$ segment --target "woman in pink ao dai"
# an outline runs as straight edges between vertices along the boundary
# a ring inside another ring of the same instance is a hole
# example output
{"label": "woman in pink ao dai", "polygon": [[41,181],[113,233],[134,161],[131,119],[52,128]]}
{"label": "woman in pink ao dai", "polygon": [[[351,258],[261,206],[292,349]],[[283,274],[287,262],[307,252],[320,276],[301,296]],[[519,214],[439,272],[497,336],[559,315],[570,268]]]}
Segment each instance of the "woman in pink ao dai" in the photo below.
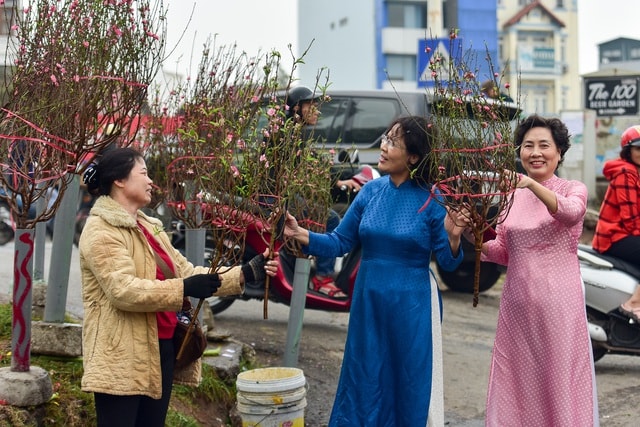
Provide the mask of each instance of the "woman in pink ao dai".
{"label": "woman in pink ao dai", "polygon": [[526,175],[519,174],[511,208],[502,222],[496,227],[497,239],[483,243],[482,259],[508,266],[500,305],[496,335],[493,349],[487,398],[486,425],[492,427],[549,426],[586,427],[599,425],[595,376],[577,250],[587,204],[587,189],[583,183],[560,178],[554,174],[570,145],[568,129],[560,120],[533,115],[524,120],[516,130],[515,143]]}

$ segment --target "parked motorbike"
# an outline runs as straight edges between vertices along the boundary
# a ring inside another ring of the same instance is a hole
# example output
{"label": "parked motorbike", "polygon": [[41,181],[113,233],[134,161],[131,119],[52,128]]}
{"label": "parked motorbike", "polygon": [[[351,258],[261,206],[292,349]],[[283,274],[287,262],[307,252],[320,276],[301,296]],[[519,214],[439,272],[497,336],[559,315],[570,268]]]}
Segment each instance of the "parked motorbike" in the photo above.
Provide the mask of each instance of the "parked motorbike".
{"label": "parked motorbike", "polygon": [[587,245],[579,245],[578,254],[582,278],[585,288],[585,295],[588,324],[593,350],[594,361],[599,360],[607,354],[640,355],[640,325],[618,311],[618,307],[630,297],[640,280],[640,270],[628,263],[613,257],[600,254]]}
{"label": "parked motorbike", "polygon": [[[324,294],[308,289],[306,299],[305,308],[339,312],[349,312],[351,303],[351,297],[360,261],[361,249],[357,247],[344,257],[335,279],[336,286],[348,295],[348,299],[333,299]],[[279,255],[279,267],[275,277],[270,278],[269,295],[269,300],[289,305],[293,291],[293,281],[296,257],[285,248],[282,242],[277,240],[274,249]],[[248,225],[244,252],[242,256],[243,263],[248,261],[254,256],[263,252],[267,245],[264,239],[269,239],[268,226],[259,220]],[[265,295],[265,282],[247,282],[243,295],[236,297],[210,298],[209,303],[213,313],[218,314],[225,310],[239,299],[247,301],[252,299],[263,300]],[[310,277],[314,275],[312,270]]]}
{"label": "parked motorbike", "polygon": [[[379,172],[369,165],[361,166],[360,164],[358,149],[350,153],[343,150],[338,155],[338,163],[334,164],[331,169],[331,175],[339,180],[352,179],[362,186],[365,183],[380,176]],[[338,187],[334,186],[331,191],[331,195],[333,202],[332,208],[341,216],[343,216],[351,202],[357,193],[350,191],[346,186]]]}
{"label": "parked motorbike", "polygon": [[8,204],[4,200],[0,200],[0,246],[6,244],[11,241],[14,237],[14,227],[11,215],[11,210]]}
{"label": "parked motorbike", "polygon": [[[0,246],[7,244],[13,240],[15,233],[16,225],[11,208],[6,199],[8,197],[3,189],[0,189]],[[46,222],[46,231],[49,236],[53,236],[53,227],[54,219],[52,218]],[[35,218],[36,214],[36,210],[35,206],[31,206],[28,214],[31,219]],[[53,196],[49,203],[53,203],[57,197],[58,193],[56,189],[51,189]],[[22,205],[18,197],[18,205],[20,209]]]}

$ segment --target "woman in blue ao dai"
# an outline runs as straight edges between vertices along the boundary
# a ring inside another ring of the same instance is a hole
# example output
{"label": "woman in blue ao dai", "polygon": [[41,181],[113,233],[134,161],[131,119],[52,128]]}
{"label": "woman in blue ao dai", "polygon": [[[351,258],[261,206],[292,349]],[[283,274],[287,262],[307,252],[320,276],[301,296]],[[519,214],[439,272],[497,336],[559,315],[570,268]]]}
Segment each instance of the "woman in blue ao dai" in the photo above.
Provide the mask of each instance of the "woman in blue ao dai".
{"label": "woman in blue ao dai", "polygon": [[463,216],[446,210],[442,204],[432,200],[430,168],[425,159],[430,152],[434,131],[423,117],[403,117],[392,122],[382,139],[378,168],[383,176],[366,184],[359,193],[336,230],[325,234],[314,233],[300,227],[293,216],[287,214],[284,235],[302,242],[309,254],[324,256],[341,256],[358,245],[362,245],[362,258],[352,297],[349,326],[339,383],[329,426],[408,426],[444,425],[441,332],[441,305],[437,285],[430,277],[430,261],[433,253],[442,268],[453,271],[462,260],[460,237],[468,222]]}

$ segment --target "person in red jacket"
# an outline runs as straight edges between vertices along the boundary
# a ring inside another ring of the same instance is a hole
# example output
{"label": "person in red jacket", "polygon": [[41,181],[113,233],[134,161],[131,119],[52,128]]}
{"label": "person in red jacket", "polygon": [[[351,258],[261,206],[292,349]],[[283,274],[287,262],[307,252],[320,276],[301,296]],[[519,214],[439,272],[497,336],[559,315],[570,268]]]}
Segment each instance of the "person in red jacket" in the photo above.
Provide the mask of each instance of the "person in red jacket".
{"label": "person in red jacket", "polygon": [[[604,176],[610,183],[602,203],[592,245],[594,249],[603,254],[614,256],[635,265],[640,268],[640,146],[640,125],[635,125],[625,130],[621,137],[621,145],[620,158],[606,162],[603,171]],[[618,308],[620,312],[640,323],[640,285],[631,297]]]}

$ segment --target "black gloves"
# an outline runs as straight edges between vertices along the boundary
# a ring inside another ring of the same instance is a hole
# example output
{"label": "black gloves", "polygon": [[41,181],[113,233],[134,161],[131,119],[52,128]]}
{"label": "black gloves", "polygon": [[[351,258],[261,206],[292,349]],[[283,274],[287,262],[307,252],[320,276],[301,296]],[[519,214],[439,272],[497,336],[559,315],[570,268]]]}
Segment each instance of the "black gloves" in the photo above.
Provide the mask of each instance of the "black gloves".
{"label": "black gloves", "polygon": [[265,266],[266,260],[263,254],[259,254],[253,258],[247,263],[242,266],[241,270],[244,276],[245,283],[250,282],[260,281],[264,281],[266,277]]}
{"label": "black gloves", "polygon": [[[184,292],[184,296],[190,296],[196,298],[206,298],[210,297],[217,291],[221,284],[218,274],[198,274],[183,279]],[[261,254],[251,259],[248,263],[244,264],[241,268],[244,277],[245,283],[259,281],[264,281],[266,277],[265,266],[267,259]]]}
{"label": "black gloves", "polygon": [[217,291],[221,284],[218,274],[198,274],[186,278],[183,280],[184,288],[184,296],[190,296],[196,298],[207,298],[212,296]]}

